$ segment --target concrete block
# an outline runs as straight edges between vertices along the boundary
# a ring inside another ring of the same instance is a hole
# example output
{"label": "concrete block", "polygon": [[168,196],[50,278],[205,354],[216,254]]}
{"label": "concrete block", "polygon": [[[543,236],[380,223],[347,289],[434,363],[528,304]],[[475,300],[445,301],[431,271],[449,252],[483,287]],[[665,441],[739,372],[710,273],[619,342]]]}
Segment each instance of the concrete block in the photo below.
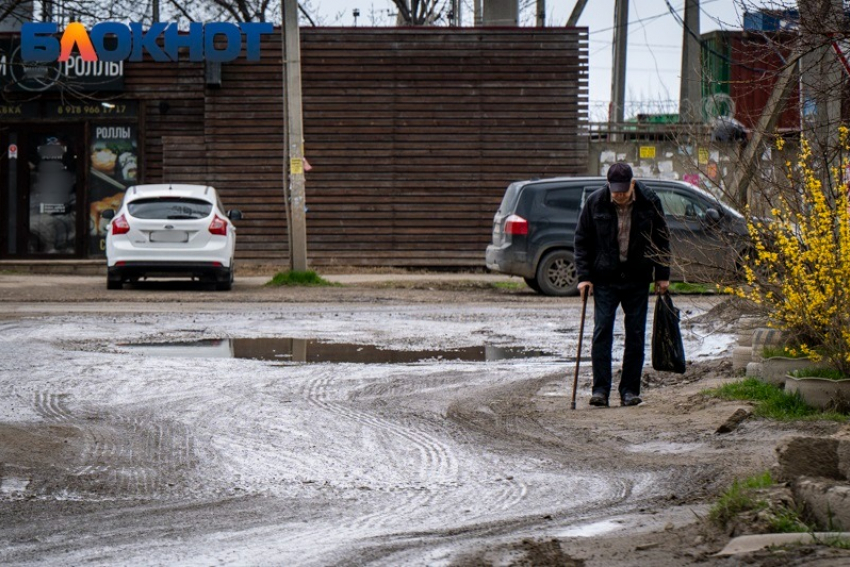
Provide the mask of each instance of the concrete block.
{"label": "concrete block", "polygon": [[850,533],[832,532],[820,532],[818,533],[799,533],[765,534],[740,536],[732,539],[716,556],[725,556],[752,553],[763,549],[800,544],[811,544],[826,541],[832,539],[850,539]]}
{"label": "concrete block", "polygon": [[777,475],[779,480],[786,481],[792,481],[802,476],[807,477],[821,477],[829,479],[844,480],[848,478],[839,468],[839,458],[838,453],[839,439],[812,437],[795,437],[777,447],[778,459]]}
{"label": "concrete block", "polygon": [[846,480],[850,480],[850,440],[846,439],[840,439],[837,450],[838,456],[838,464],[839,474]]}
{"label": "concrete block", "polygon": [[850,529],[850,484],[841,481],[822,479],[801,478],[792,484],[792,489],[797,502],[804,505],[806,512],[821,526],[832,531]]}

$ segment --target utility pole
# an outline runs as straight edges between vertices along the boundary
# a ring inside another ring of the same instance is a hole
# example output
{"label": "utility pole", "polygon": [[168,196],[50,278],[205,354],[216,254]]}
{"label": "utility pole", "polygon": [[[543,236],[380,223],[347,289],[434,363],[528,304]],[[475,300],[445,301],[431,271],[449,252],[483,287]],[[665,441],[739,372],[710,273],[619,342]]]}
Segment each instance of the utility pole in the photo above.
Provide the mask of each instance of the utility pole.
{"label": "utility pole", "polygon": [[290,269],[294,271],[307,271],[306,222],[306,209],[303,143],[302,97],[300,59],[300,40],[298,22],[298,9],[297,0],[282,0],[284,61],[285,69],[285,114],[288,127],[287,146],[288,164],[284,164],[289,173],[288,182],[289,212],[289,227]]}
{"label": "utility pole", "polygon": [[536,27],[545,27],[546,4],[545,0],[537,0]]}
{"label": "utility pole", "polygon": [[160,7],[159,0],[152,0],[152,20],[155,24],[160,21]]}
{"label": "utility pole", "polygon": [[822,172],[822,183],[826,186],[833,184],[829,173],[838,163],[838,128],[841,117],[841,94],[844,89],[844,79],[839,62],[831,46],[833,34],[840,36],[843,31],[843,9],[841,0],[799,0],[801,37],[804,42],[805,54],[802,61],[803,104],[815,102],[815,112],[812,120],[804,120],[803,129],[811,141],[815,159],[819,161],[817,169]]}
{"label": "utility pole", "polygon": [[474,0],[473,8],[474,10],[474,27],[481,27],[483,23],[482,0]]}
{"label": "utility pole", "polygon": [[679,119],[681,123],[693,123],[703,121],[700,110],[701,96],[701,72],[700,15],[699,0],[686,0],[684,11],[684,20],[680,86]]}
{"label": "utility pole", "polygon": [[577,0],[573,10],[567,22],[566,27],[572,27],[576,26],[579,20],[588,1],[589,0]]}
{"label": "utility pole", "polygon": [[[613,42],[613,58],[612,77],[611,106],[609,112],[609,122],[613,130],[615,124],[621,124],[624,120],[624,113],[627,47],[628,35],[628,0],[616,0],[615,9],[615,18]],[[614,135],[610,141],[618,141],[620,136]]]}

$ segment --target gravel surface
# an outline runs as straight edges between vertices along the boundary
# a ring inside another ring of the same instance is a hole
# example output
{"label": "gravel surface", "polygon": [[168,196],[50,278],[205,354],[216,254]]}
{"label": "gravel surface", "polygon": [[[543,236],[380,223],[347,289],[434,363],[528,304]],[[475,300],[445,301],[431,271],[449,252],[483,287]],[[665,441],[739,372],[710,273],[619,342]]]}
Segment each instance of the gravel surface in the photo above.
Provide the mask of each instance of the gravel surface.
{"label": "gravel surface", "polygon": [[[730,379],[734,324],[719,297],[679,297],[690,367],[684,376],[645,371],[644,404],[633,408],[589,408],[589,332],[585,339],[576,410],[570,410],[580,311],[577,298],[542,298],[510,279],[487,275],[362,275],[337,288],[267,288],[263,276],[239,278],[233,292],[217,292],[180,283],[154,283],[108,293],[101,277],[0,274],[0,388],[0,534],[3,565],[502,565],[736,565],[740,558],[714,558],[729,538],[700,522],[714,496],[735,478],[766,470],[774,461],[773,449],[782,438],[801,432],[835,433],[838,425],[819,423],[783,425],[749,418],[727,436],[714,433],[742,405],[703,398],[699,390]],[[441,352],[417,361],[371,363],[310,360],[312,341],[358,345],[386,352]],[[454,360],[453,351],[479,347],[489,353],[525,348],[545,355],[529,358]],[[239,357],[237,342],[283,340],[290,346],[268,359]],[[157,352],[157,347],[186,346],[182,352]]]}

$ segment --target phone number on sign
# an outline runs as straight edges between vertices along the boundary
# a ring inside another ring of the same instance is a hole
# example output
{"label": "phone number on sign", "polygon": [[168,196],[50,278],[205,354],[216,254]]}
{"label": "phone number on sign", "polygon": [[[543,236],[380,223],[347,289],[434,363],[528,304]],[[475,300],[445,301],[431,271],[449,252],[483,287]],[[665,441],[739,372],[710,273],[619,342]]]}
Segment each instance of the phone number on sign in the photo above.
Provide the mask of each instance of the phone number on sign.
{"label": "phone number on sign", "polygon": [[123,114],[126,110],[126,105],[117,104],[109,107],[106,107],[98,105],[64,105],[57,107],[57,115],[108,115]]}

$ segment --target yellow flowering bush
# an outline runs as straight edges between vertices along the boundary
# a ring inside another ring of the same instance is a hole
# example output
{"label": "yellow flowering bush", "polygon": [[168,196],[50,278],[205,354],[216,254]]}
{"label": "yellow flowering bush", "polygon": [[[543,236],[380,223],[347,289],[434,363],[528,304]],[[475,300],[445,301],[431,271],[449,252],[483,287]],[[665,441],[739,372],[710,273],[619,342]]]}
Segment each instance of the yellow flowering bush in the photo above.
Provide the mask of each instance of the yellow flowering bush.
{"label": "yellow flowering bush", "polygon": [[[766,309],[775,325],[790,332],[801,351],[815,361],[823,361],[846,376],[850,376],[850,218],[847,189],[842,182],[839,169],[832,172],[836,189],[826,187],[816,173],[810,146],[804,138],[797,166],[801,191],[796,202],[781,196],[774,203],[771,220],[751,220],[748,225],[755,249],[750,265],[744,267],[746,283],[735,290],[738,296],[752,300]],[[841,142],[845,148],[849,145],[847,129],[841,129]]]}

